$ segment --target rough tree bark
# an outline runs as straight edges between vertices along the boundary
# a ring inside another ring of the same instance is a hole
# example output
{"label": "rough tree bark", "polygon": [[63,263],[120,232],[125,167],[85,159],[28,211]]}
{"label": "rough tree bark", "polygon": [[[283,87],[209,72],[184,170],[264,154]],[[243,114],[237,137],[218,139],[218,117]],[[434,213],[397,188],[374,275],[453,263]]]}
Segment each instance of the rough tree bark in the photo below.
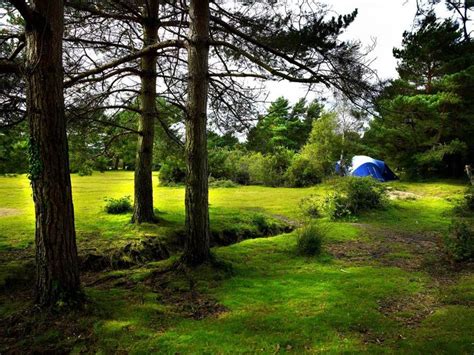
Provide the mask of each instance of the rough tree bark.
{"label": "rough tree bark", "polygon": [[25,70],[27,85],[27,112],[30,130],[30,174],[36,217],[36,229],[35,233],[37,278],[36,283],[36,302],[43,306],[51,306],[60,301],[77,301],[81,295],[77,251],[75,235],[74,217],[66,131],[66,123],[64,111],[63,80],[62,47],[64,8],[63,0],[32,0],[32,8],[27,10],[30,16],[26,16],[26,63]]}
{"label": "rough tree bark", "polygon": [[[138,129],[140,132],[137,149],[134,188],[134,210],[132,221],[136,223],[152,223],[156,221],[153,209],[153,190],[152,173],[154,130],[154,124],[156,117],[156,75],[157,54],[154,52],[146,55],[141,58],[141,83],[140,108],[142,112],[139,118],[139,125]],[[142,26],[144,30],[144,47],[157,43],[158,37],[158,22],[159,0],[149,0],[143,11],[144,19]]]}
{"label": "rough tree bark", "polygon": [[207,143],[207,102],[209,82],[208,73],[209,39],[209,0],[191,0],[189,9],[190,15],[190,28],[188,50],[188,89],[186,123],[186,157],[187,169],[185,206],[186,210],[185,226],[187,234],[183,259],[186,264],[197,265],[209,259],[210,255],[210,247],[209,242],[210,236],[208,202],[208,166]]}

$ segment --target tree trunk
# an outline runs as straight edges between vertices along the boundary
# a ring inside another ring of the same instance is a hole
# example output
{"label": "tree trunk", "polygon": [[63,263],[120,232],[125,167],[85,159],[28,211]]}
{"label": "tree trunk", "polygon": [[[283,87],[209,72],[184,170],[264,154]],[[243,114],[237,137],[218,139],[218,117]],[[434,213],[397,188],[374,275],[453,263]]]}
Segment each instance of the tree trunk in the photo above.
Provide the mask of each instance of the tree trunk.
{"label": "tree trunk", "polygon": [[208,171],[207,148],[207,102],[208,90],[209,20],[209,0],[191,0],[189,9],[190,15],[190,27],[188,55],[188,72],[189,70],[186,125],[186,159],[187,167],[185,204],[186,208],[185,224],[187,236],[183,258],[184,262],[190,265],[197,265],[209,259],[210,255],[209,239],[210,235],[208,201]]}
{"label": "tree trunk", "polygon": [[[139,118],[139,133],[136,160],[134,191],[134,211],[132,221],[136,223],[152,223],[156,221],[153,209],[153,187],[152,174],[154,131],[154,127],[156,116],[156,71],[157,57],[156,53],[151,53],[141,58],[141,83],[140,108],[142,112]],[[159,5],[159,0],[151,0],[144,8],[144,15],[145,19],[143,24],[144,34],[144,47],[157,43],[158,37],[158,26],[157,22]]]}
{"label": "tree trunk", "polygon": [[26,25],[26,49],[27,111],[30,129],[30,176],[35,207],[36,223],[35,239],[36,243],[36,302],[43,306],[53,306],[60,301],[68,302],[77,301],[81,294],[74,222],[74,217],[66,131],[66,123],[64,111],[62,48],[64,8],[62,0],[33,0],[33,12],[45,22],[40,26]]}

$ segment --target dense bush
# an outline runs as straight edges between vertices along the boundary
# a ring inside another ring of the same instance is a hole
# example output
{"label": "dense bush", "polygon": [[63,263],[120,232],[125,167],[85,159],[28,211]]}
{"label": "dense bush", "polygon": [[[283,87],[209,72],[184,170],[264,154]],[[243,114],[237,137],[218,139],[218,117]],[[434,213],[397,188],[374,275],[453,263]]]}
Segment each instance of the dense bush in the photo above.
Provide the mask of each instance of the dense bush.
{"label": "dense bush", "polygon": [[307,157],[301,154],[296,154],[293,158],[289,167],[286,173],[286,181],[288,186],[293,187],[301,187],[314,185],[321,182],[323,175],[323,171],[312,161]]}
{"label": "dense bush", "polygon": [[466,190],[466,191],[464,195],[464,203],[466,208],[471,211],[474,211],[474,186],[469,186]]}
{"label": "dense bush", "polygon": [[305,256],[313,256],[321,254],[322,248],[323,240],[326,234],[326,230],[319,225],[312,223],[303,227],[297,231],[297,241],[296,248],[297,254]]}
{"label": "dense bush", "polygon": [[91,163],[89,162],[85,162],[78,168],[77,172],[79,176],[91,176],[93,173],[93,168]]}
{"label": "dense bush", "polygon": [[133,209],[130,196],[127,196],[116,199],[112,198],[107,198],[105,199],[106,203],[105,207],[105,211],[110,214],[119,214],[131,212]]}
{"label": "dense bush", "polygon": [[279,149],[271,155],[266,155],[262,161],[261,171],[262,177],[261,184],[274,187],[281,186],[285,185],[285,178],[286,172],[291,163],[294,153],[288,150],[284,149]]}
{"label": "dense bush", "polygon": [[185,182],[186,170],[183,162],[176,160],[178,161],[173,161],[167,162],[162,164],[159,173],[159,179],[160,185],[166,186],[171,185],[179,184]]}
{"label": "dense bush", "polygon": [[445,249],[447,254],[450,259],[457,262],[464,261],[474,260],[474,232],[471,226],[469,226],[466,222],[459,220],[453,220],[448,233],[444,238],[444,243]]}
{"label": "dense bush", "polygon": [[311,195],[300,200],[299,206],[303,214],[304,215],[311,218],[317,218],[321,216],[321,204],[317,196]]}
{"label": "dense bush", "polygon": [[355,177],[345,177],[336,181],[336,191],[325,199],[324,204],[324,209],[331,219],[338,219],[348,217],[352,215],[358,215],[361,211],[379,208],[384,205],[386,198],[386,192],[384,186],[376,180],[370,177],[361,178]]}

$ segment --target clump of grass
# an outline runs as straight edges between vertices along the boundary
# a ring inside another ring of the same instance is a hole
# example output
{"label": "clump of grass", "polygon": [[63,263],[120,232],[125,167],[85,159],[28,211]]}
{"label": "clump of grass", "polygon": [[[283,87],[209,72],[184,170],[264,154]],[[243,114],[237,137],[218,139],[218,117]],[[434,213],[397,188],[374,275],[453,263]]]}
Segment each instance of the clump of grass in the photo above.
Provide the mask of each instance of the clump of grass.
{"label": "clump of grass", "polygon": [[448,234],[444,238],[444,247],[449,259],[453,261],[458,262],[474,260],[474,231],[465,221],[459,220],[453,220],[450,227]]}
{"label": "clump of grass", "polygon": [[127,196],[116,199],[112,198],[106,198],[105,201],[106,201],[105,210],[108,214],[121,214],[131,212],[133,209],[131,200],[130,196]]}
{"label": "clump of grass", "polygon": [[325,237],[327,232],[322,226],[315,223],[311,223],[297,230],[297,236],[296,251],[298,255],[307,256],[315,256],[321,254],[323,243]]}

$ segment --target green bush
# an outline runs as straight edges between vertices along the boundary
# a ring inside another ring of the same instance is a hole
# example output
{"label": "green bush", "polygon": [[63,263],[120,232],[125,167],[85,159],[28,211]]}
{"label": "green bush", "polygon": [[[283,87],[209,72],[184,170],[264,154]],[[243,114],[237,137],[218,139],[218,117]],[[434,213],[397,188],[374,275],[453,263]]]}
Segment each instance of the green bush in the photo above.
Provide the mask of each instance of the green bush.
{"label": "green bush", "polygon": [[84,162],[79,168],[77,172],[79,176],[91,176],[93,173],[92,163],[88,162]]}
{"label": "green bush", "polygon": [[304,215],[309,217],[312,218],[316,218],[321,217],[321,204],[317,197],[318,196],[310,195],[300,200],[299,205],[300,208]]}
{"label": "green bush", "polygon": [[105,201],[106,201],[105,210],[108,214],[121,214],[131,212],[133,209],[130,196],[126,196],[117,199],[111,198],[106,198]]}
{"label": "green bush", "polygon": [[450,227],[448,234],[444,238],[444,244],[445,250],[447,254],[450,259],[457,262],[474,260],[474,232],[470,226],[464,221],[458,220],[453,220]]}
{"label": "green bush", "polygon": [[350,177],[346,179],[347,184],[345,191],[346,191],[349,205],[348,206],[352,213],[357,215],[360,211],[374,209],[382,206],[385,201],[386,193],[385,187],[378,181],[370,177],[359,178],[357,177]]}
{"label": "green bush", "polygon": [[467,209],[471,211],[474,211],[474,186],[469,186],[466,190],[464,196],[464,202]]}
{"label": "green bush", "polygon": [[357,177],[346,177],[335,181],[337,181],[335,184],[336,191],[327,197],[323,203],[324,209],[330,218],[334,220],[358,215],[362,211],[374,209],[381,207],[386,203],[386,189],[380,182],[370,177],[361,178]]}
{"label": "green bush", "polygon": [[208,159],[209,172],[212,177],[218,180],[229,180],[231,177],[231,173],[230,168],[226,162],[230,153],[229,149],[223,148],[214,148],[209,150]]}
{"label": "green bush", "polygon": [[159,179],[160,185],[166,186],[180,184],[185,182],[186,172],[185,167],[183,162],[179,161],[171,161],[162,164],[159,173]]}
{"label": "green bush", "polygon": [[212,178],[210,178],[209,181],[209,187],[212,188],[233,188],[238,186],[240,186],[231,180],[220,180]]}
{"label": "green bush", "polygon": [[335,220],[349,217],[354,214],[349,207],[349,201],[347,197],[344,193],[340,192],[335,192],[328,195],[325,199],[323,203],[323,210],[331,220]]}
{"label": "green bush", "polygon": [[321,182],[323,174],[321,170],[311,161],[306,157],[300,154],[296,154],[292,160],[290,165],[286,173],[286,177],[287,185],[291,187],[302,187],[314,185]]}
{"label": "green bush", "polygon": [[319,255],[322,250],[322,245],[327,231],[320,226],[314,223],[310,224],[305,226],[298,230],[297,231],[297,238],[296,251],[298,255],[308,256],[312,256]]}

